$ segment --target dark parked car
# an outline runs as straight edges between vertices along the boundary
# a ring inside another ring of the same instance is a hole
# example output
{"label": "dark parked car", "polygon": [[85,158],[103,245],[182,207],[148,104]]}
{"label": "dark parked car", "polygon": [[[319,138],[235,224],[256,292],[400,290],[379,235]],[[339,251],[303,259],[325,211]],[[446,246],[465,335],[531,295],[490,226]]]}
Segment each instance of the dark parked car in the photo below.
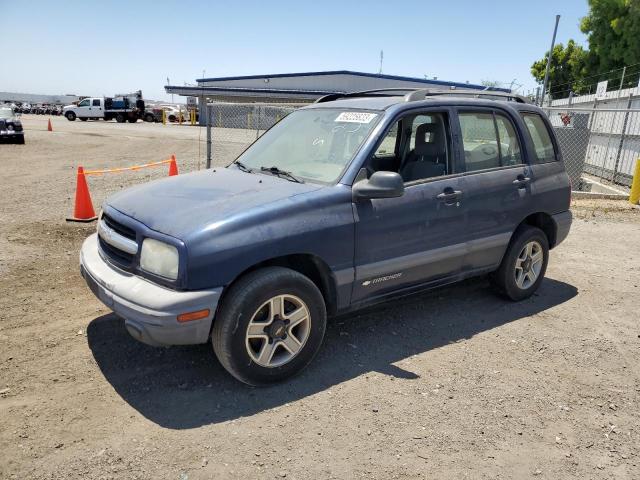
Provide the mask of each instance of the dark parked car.
{"label": "dark parked car", "polygon": [[23,127],[21,122],[13,111],[13,109],[8,106],[0,106],[0,141],[5,142],[9,142],[21,144],[25,144]]}
{"label": "dark parked car", "polygon": [[104,203],[97,233],[85,240],[81,252],[81,272],[95,295],[121,317],[132,337],[152,345],[196,344],[210,341],[221,364],[239,380],[256,386],[282,380],[304,369],[320,348],[328,315],[342,314],[389,299],[488,273],[500,292],[516,302],[533,295],[544,278],[550,250],[564,240],[570,230],[570,185],[554,133],[542,110],[511,94],[419,91],[382,91],[330,96],[290,114],[263,135],[231,165],[152,182],[117,193]]}

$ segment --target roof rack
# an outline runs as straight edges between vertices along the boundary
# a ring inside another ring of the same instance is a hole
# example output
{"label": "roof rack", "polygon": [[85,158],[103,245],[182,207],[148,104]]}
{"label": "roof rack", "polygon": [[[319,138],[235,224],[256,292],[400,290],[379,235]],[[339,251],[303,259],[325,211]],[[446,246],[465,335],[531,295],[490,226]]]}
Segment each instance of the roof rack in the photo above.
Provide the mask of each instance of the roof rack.
{"label": "roof rack", "polygon": [[396,95],[392,95],[392,92],[410,92],[417,89],[409,87],[407,88],[390,88],[376,89],[352,92],[337,92],[326,95],[317,99],[314,103],[322,103],[336,100],[342,98],[358,97],[377,96],[398,96]]}
{"label": "roof rack", "polygon": [[315,103],[323,103],[343,98],[365,97],[376,96],[397,96],[397,92],[409,92],[404,95],[404,101],[408,102],[425,100],[428,97],[442,95],[467,96],[475,98],[480,98],[484,97],[498,99],[504,99],[521,103],[531,103],[525,97],[511,93],[487,90],[480,91],[476,90],[451,88],[447,90],[443,89],[425,89],[407,87],[403,88],[390,88],[367,90],[347,93],[339,92],[326,95],[316,100]]}
{"label": "roof rack", "polygon": [[416,89],[405,95],[404,100],[407,102],[425,100],[425,97],[442,95],[469,96],[473,98],[492,97],[495,99],[504,99],[521,103],[529,103],[531,102],[524,97],[517,94],[497,91],[485,90],[480,91],[456,89],[449,90],[435,89]]}

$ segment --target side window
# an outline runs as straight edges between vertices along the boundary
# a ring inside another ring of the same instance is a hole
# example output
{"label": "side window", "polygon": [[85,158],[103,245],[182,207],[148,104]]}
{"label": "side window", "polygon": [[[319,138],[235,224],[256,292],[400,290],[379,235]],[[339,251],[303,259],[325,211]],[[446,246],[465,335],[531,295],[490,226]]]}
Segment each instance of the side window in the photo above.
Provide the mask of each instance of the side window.
{"label": "side window", "polygon": [[531,136],[535,149],[532,163],[544,163],[556,161],[557,157],[554,148],[549,132],[545,123],[541,117],[537,114],[530,114],[526,113],[522,115],[525,124]]}
{"label": "side window", "polygon": [[92,105],[94,106],[98,106],[99,108],[100,104],[100,99],[95,99],[92,101]]}
{"label": "side window", "polygon": [[522,163],[522,158],[520,144],[512,122],[504,116],[496,113],[495,117],[498,133],[501,161],[501,165],[504,166],[518,165]]}
{"label": "side window", "polygon": [[395,156],[395,151],[398,133],[398,123],[395,123],[393,127],[388,131],[380,145],[378,147],[374,155],[376,157],[384,157]]}
{"label": "side window", "polygon": [[486,169],[500,167],[500,154],[498,146],[497,133],[492,113],[482,113],[468,112],[459,114],[460,128],[461,126],[465,159],[466,171],[473,171]]}
{"label": "side window", "polygon": [[84,99],[86,100],[82,100],[79,104],[78,102],[78,107],[84,107],[89,106],[90,102],[90,99]]}
{"label": "side window", "polygon": [[449,125],[444,113],[419,114],[413,117],[406,117],[406,125],[412,126],[403,150],[404,154],[400,164],[400,173],[405,183],[443,176],[451,173],[449,157],[450,145]]}
{"label": "side window", "polygon": [[400,173],[405,183],[413,182],[446,175],[451,173],[450,162],[450,138],[449,126],[446,115],[442,113],[428,113],[430,114],[409,115],[404,117],[391,128],[382,140],[368,164],[369,173],[377,171],[394,171]]}

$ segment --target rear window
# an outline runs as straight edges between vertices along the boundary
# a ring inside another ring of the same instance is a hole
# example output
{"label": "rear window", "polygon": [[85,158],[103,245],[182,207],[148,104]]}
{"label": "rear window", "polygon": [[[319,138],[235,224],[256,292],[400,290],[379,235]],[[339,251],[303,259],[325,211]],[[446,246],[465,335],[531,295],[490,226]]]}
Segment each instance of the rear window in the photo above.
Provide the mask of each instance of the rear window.
{"label": "rear window", "polygon": [[531,136],[534,146],[534,154],[532,159],[532,163],[546,163],[555,161],[557,159],[556,154],[550,134],[544,121],[539,115],[535,114],[524,113],[522,116],[525,124]]}

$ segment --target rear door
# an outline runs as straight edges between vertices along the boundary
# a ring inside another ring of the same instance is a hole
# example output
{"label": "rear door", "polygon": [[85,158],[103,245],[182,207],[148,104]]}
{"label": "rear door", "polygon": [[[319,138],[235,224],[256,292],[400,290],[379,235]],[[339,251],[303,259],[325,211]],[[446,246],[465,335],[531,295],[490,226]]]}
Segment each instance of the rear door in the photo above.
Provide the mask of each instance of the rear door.
{"label": "rear door", "polygon": [[398,198],[360,200],[354,203],[355,217],[355,262],[356,276],[352,299],[355,304],[459,273],[465,251],[465,199],[461,191],[460,178],[455,166],[456,155],[451,128],[451,111],[444,109],[421,111],[404,116],[390,128],[365,166],[369,176],[375,171],[394,171],[400,173],[405,181],[405,194]]}
{"label": "rear door", "polygon": [[98,98],[94,98],[91,100],[90,113],[92,118],[102,118],[104,115],[103,107],[102,103],[102,99]]}
{"label": "rear door", "polygon": [[461,187],[464,192],[468,216],[466,226],[469,236],[463,270],[468,271],[476,271],[492,269],[498,266],[514,231],[518,224],[527,216],[531,206],[531,172],[525,162],[522,136],[509,113],[499,109],[466,107],[457,111],[461,133],[461,145],[464,162],[464,174]]}
{"label": "rear door", "polygon": [[551,131],[551,126],[540,113],[523,111],[521,115],[525,128],[531,142],[529,151],[531,151],[530,166],[532,173],[532,181],[531,190],[535,204],[539,210],[551,214],[565,211],[569,208],[571,185],[563,164],[557,142]]}

